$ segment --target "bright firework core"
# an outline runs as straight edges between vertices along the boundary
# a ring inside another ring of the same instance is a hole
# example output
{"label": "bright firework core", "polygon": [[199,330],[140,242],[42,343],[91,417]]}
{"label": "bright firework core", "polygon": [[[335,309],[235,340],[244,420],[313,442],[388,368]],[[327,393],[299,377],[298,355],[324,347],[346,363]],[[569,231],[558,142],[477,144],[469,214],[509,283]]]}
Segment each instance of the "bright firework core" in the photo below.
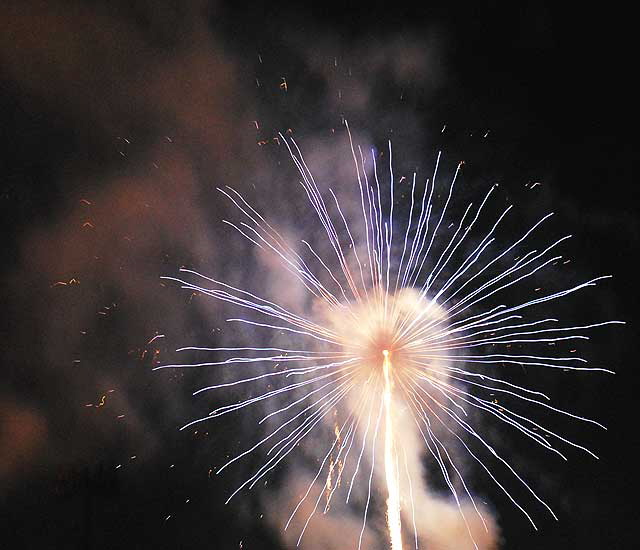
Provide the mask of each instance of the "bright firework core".
{"label": "bright firework core", "polygon": [[[416,367],[429,353],[430,336],[435,336],[446,327],[446,316],[435,302],[422,297],[416,290],[406,288],[400,290],[394,295],[389,295],[379,287],[373,287],[370,299],[358,304],[351,304],[346,311],[330,314],[330,324],[343,343],[345,354],[362,357],[362,387],[375,387],[380,383],[384,405],[384,472],[387,491],[386,516],[389,535],[392,550],[402,550],[401,494],[398,465],[397,416],[394,410],[394,391],[396,386],[401,387],[415,374]],[[352,412],[359,415],[358,407],[354,406]],[[438,379],[437,368],[434,373]]]}
{"label": "bright firework core", "polygon": [[378,292],[374,290],[369,300],[358,304],[352,304],[344,311],[328,311],[328,324],[341,339],[343,349],[347,354],[361,357],[364,365],[369,369],[382,375],[383,359],[387,358],[392,361],[393,369],[392,378],[411,368],[413,362],[423,359],[433,338],[446,329],[446,315],[435,302],[422,297],[415,289],[400,289],[395,295],[385,295],[384,291]]}

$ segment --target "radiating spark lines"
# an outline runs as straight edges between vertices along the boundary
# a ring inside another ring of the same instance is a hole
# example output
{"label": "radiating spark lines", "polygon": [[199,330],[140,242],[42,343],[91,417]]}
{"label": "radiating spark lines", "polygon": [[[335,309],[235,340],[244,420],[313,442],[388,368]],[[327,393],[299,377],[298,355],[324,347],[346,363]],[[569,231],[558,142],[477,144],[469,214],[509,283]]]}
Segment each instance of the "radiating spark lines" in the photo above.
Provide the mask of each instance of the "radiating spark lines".
{"label": "radiating spark lines", "polygon": [[[287,275],[313,298],[314,307],[284,308],[276,293],[250,291],[185,268],[178,277],[165,277],[187,290],[208,296],[247,314],[227,319],[267,336],[266,342],[237,347],[185,346],[176,351],[194,354],[213,353],[213,359],[163,365],[156,368],[240,368],[236,378],[197,389],[194,395],[233,388],[251,388],[249,396],[189,422],[181,429],[263,404],[258,423],[267,423],[266,435],[218,467],[217,474],[253,452],[263,452],[264,462],[229,495],[228,502],[243,490],[250,490],[309,439],[326,444],[315,475],[285,524],[285,530],[303,511],[312,510],[301,521],[299,545],[324,496],[324,514],[341,486],[348,504],[361,507],[360,549],[378,481],[384,479],[390,548],[402,550],[403,520],[414,529],[412,546],[419,547],[415,494],[418,479],[411,479],[409,463],[415,459],[407,445],[408,432],[422,440],[450,491],[468,533],[469,547],[478,547],[467,504],[488,532],[487,523],[459,466],[464,456],[470,457],[535,528],[532,516],[490,469],[482,453],[503,466],[534,500],[556,518],[553,510],[482,434],[482,422],[492,419],[566,460],[561,443],[597,458],[592,451],[518,411],[518,403],[528,412],[540,409],[603,428],[602,424],[554,405],[547,394],[509,379],[512,366],[535,369],[612,372],[605,368],[588,366],[585,358],[561,352],[563,342],[588,340],[590,330],[622,321],[566,324],[555,318],[536,318],[536,307],[590,288],[610,276],[599,277],[528,298],[525,283],[563,258],[556,251],[571,235],[535,247],[536,235],[553,214],[547,214],[503,245],[498,234],[514,206],[506,206],[485,231],[469,243],[496,188],[491,187],[476,207],[471,202],[457,219],[447,221],[463,163],[458,163],[450,183],[442,189],[438,181],[443,159],[439,152],[432,176],[421,187],[415,173],[410,180],[410,205],[400,206],[395,182],[391,142],[387,143],[388,176],[379,173],[376,150],[366,154],[355,143],[345,122],[359,200],[357,209],[344,210],[334,190],[322,191],[295,140],[280,134],[317,222],[297,243],[289,240],[236,190],[228,185],[218,190],[241,212],[242,220],[223,222],[261,250],[276,257]],[[399,405],[412,419],[411,426],[396,423]],[[376,474],[381,459],[385,475]],[[408,210],[405,221],[399,213]],[[317,484],[324,472],[326,481]]]}

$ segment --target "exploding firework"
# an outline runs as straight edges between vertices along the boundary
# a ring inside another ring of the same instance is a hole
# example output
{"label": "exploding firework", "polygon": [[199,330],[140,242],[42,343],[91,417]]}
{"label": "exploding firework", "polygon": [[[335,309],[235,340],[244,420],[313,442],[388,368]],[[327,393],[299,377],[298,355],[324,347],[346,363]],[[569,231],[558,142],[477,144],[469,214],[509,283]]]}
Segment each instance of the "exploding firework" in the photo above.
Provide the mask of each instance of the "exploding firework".
{"label": "exploding firework", "polygon": [[[177,351],[214,352],[213,360],[161,366],[157,368],[233,366],[243,372],[232,380],[203,387],[194,394],[240,387],[252,388],[249,397],[220,407],[187,424],[184,428],[244,409],[274,403],[259,423],[269,420],[267,434],[219,467],[218,473],[250,454],[266,450],[264,461],[229,497],[252,488],[295,450],[311,440],[325,443],[325,454],[318,457],[319,469],[291,512],[285,530],[296,515],[303,513],[298,545],[324,497],[324,514],[341,486],[348,504],[355,492],[361,493],[361,526],[357,546],[361,547],[375,487],[383,487],[388,542],[393,550],[401,550],[408,528],[413,530],[411,546],[417,547],[424,531],[417,513],[428,513],[415,502],[422,472],[408,464],[416,462],[415,440],[422,440],[451,493],[468,537],[465,546],[486,547],[481,531],[491,530],[463,475],[463,454],[472,460],[536,528],[532,517],[491,470],[485,457],[502,466],[524,490],[556,517],[549,506],[482,434],[486,418],[515,429],[545,449],[565,458],[558,444],[571,446],[594,456],[591,451],[521,413],[508,400],[602,427],[599,423],[552,405],[547,395],[513,381],[511,368],[612,371],[586,366],[586,359],[560,352],[560,343],[588,338],[583,332],[619,320],[568,326],[555,319],[536,316],[537,307],[595,285],[609,276],[598,277],[554,292],[525,296],[522,283],[563,258],[554,251],[570,236],[558,238],[538,249],[529,244],[552,214],[548,214],[502,245],[495,235],[513,207],[509,205],[481,231],[476,228],[496,186],[491,187],[476,208],[470,203],[455,223],[446,223],[462,162],[443,190],[438,181],[439,153],[432,177],[420,186],[415,173],[399,194],[394,178],[391,142],[386,151],[384,178],[378,165],[381,156],[374,150],[366,154],[356,146],[346,125],[353,166],[356,208],[345,211],[333,190],[322,192],[294,139],[279,135],[300,175],[300,183],[322,231],[290,240],[236,190],[228,186],[218,190],[245,216],[240,222],[224,221],[264,253],[272,254],[305,295],[297,308],[284,305],[284,295],[264,296],[185,268],[181,278],[167,277],[187,289],[243,309],[248,315],[227,320],[247,326],[266,339],[239,347],[185,347]],[[247,376],[246,365],[256,370]]]}

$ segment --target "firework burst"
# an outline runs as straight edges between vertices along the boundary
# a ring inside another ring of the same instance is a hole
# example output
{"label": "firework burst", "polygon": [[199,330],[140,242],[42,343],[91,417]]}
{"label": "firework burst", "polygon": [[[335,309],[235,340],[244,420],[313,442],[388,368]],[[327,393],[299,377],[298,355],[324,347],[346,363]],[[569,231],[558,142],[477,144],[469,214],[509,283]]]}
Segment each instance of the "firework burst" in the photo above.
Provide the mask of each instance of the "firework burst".
{"label": "firework burst", "polygon": [[[211,352],[214,360],[166,365],[157,368],[185,368],[229,365],[256,368],[252,375],[243,374],[232,380],[200,388],[195,394],[248,385],[257,394],[216,409],[182,428],[261,404],[276,403],[260,422],[269,419],[273,426],[265,436],[220,467],[218,473],[259,448],[267,450],[264,462],[227,499],[253,487],[302,443],[312,438],[327,443],[314,478],[295,506],[284,528],[305,509],[298,545],[324,497],[324,513],[341,486],[348,503],[356,486],[365,486],[358,546],[362,544],[374,486],[384,486],[389,543],[393,550],[403,549],[404,522],[413,528],[412,546],[418,547],[419,533],[414,495],[416,472],[407,465],[411,438],[420,438],[438,467],[458,509],[472,545],[478,548],[478,525],[488,533],[489,527],[463,476],[460,450],[468,455],[535,527],[532,517],[490,469],[482,453],[500,463],[531,496],[556,517],[551,508],[482,435],[482,422],[489,417],[513,428],[542,447],[565,458],[559,444],[594,453],[494,398],[499,396],[598,426],[597,422],[552,405],[547,395],[509,380],[509,368],[516,366],[567,371],[608,370],[586,366],[586,360],[576,356],[549,353],[555,343],[586,339],[585,330],[620,322],[616,320],[569,327],[552,318],[529,317],[536,307],[595,285],[609,276],[598,277],[555,292],[518,299],[510,290],[562,258],[555,250],[570,236],[561,237],[540,248],[533,248],[529,241],[552,214],[547,214],[506,244],[499,244],[495,234],[513,207],[508,206],[477,237],[477,223],[496,186],[490,188],[477,207],[469,203],[461,217],[445,227],[461,163],[443,193],[438,184],[439,154],[432,177],[420,186],[414,173],[410,186],[410,205],[401,205],[394,178],[391,142],[383,179],[375,150],[369,155],[356,146],[346,125],[353,160],[354,192],[359,194],[357,216],[345,211],[333,190],[323,194],[294,139],[280,135],[300,176],[300,183],[321,226],[323,249],[310,235],[296,241],[287,238],[237,191],[229,186],[218,190],[237,207],[244,219],[225,222],[261,250],[277,257],[283,269],[304,289],[314,306],[284,307],[278,297],[266,297],[185,268],[181,278],[165,277],[190,290],[243,309],[248,315],[227,320],[272,334],[267,341],[242,347],[184,347],[178,351]],[[395,220],[394,209],[407,212]]]}

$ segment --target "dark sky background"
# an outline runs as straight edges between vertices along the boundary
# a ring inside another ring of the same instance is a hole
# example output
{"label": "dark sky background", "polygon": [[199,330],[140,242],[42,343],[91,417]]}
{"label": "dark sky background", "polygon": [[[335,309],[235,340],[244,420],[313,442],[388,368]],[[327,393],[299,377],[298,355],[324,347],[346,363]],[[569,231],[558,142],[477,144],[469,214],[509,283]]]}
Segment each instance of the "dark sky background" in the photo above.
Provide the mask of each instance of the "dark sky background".
{"label": "dark sky background", "polygon": [[261,517],[271,504],[266,491],[250,494],[238,505],[222,505],[243,472],[217,477],[210,472],[230,452],[241,447],[240,435],[253,423],[237,416],[194,434],[176,429],[210,405],[190,397],[201,375],[152,372],[152,366],[172,359],[172,350],[186,343],[214,339],[222,313],[158,280],[184,264],[226,276],[253,269],[251,261],[235,260],[220,222],[229,210],[214,191],[219,184],[232,184],[259,195],[266,187],[275,202],[287,196],[272,138],[280,130],[311,138],[338,128],[341,114],[373,140],[395,139],[401,160],[428,173],[436,149],[467,159],[469,180],[517,186],[541,180],[541,204],[558,212],[562,229],[577,236],[570,249],[577,279],[609,272],[616,277],[602,289],[577,299],[575,320],[624,319],[631,324],[595,334],[590,353],[618,375],[576,377],[554,388],[567,408],[604,422],[608,433],[574,425],[568,429],[602,457],[600,461],[572,452],[568,464],[514,445],[514,460],[532,475],[561,518],[558,524],[537,510],[540,529],[536,534],[506,501],[488,492],[507,548],[628,548],[634,538],[633,459],[640,450],[628,406],[637,400],[636,333],[638,226],[631,80],[636,66],[629,14],[610,5],[561,9],[553,2],[424,3],[419,9],[400,3],[308,7],[265,4],[146,1],[6,2],[0,11],[0,222],[3,234],[0,338],[3,374],[0,386],[0,546],[8,548],[114,549],[119,548],[280,548],[278,532]]}

